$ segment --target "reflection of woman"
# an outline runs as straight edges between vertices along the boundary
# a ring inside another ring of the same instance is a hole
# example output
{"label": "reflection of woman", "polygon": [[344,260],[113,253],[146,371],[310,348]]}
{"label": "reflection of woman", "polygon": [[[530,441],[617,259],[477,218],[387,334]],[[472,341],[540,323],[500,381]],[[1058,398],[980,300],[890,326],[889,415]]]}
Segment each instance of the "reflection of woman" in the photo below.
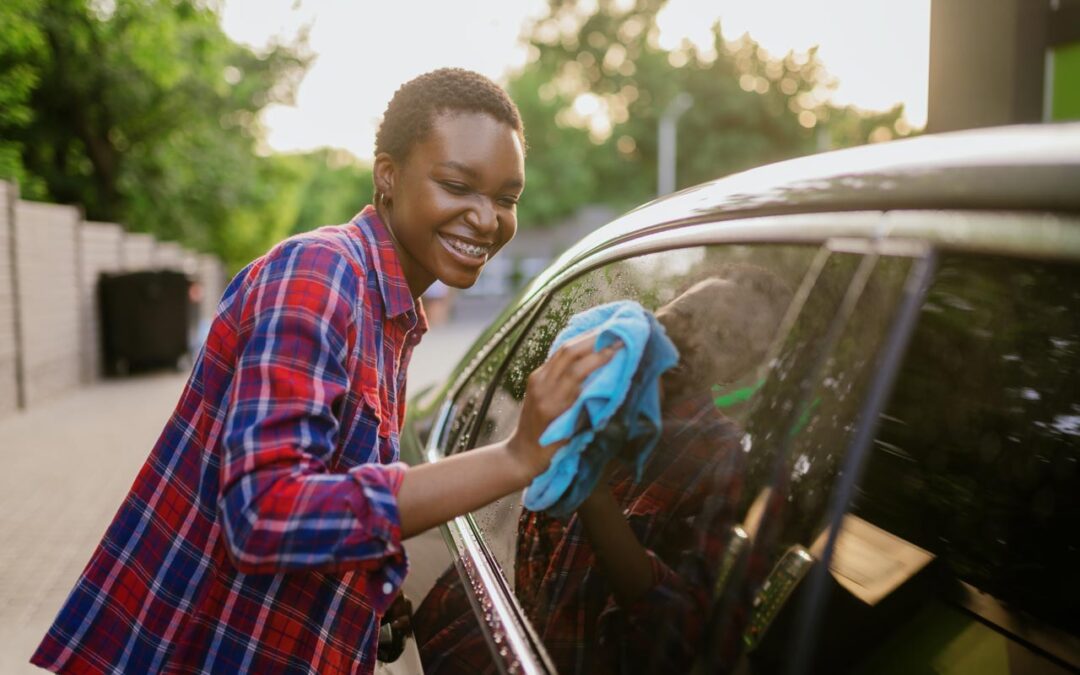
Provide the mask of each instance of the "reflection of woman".
{"label": "reflection of woman", "polygon": [[398,435],[404,412],[406,366],[412,349],[427,328],[419,297],[436,279],[455,287],[471,287],[486,263],[515,234],[517,202],[524,186],[524,139],[519,112],[504,92],[484,76],[449,68],[417,77],[395,93],[376,138],[375,200],[349,223],[289,238],[246,267],[228,287],[186,391],[89,565],[32,660],[56,672],[372,672],[380,619],[405,607],[395,600],[407,569],[401,540],[521,488],[546,468],[557,446],[540,447],[538,434],[575,400],[584,377],[611,357],[583,341],[568,345],[531,375],[518,426],[507,440],[430,465],[407,467],[398,461]]}
{"label": "reflection of woman", "polygon": [[[708,601],[708,569],[686,569],[682,555],[704,549],[716,553],[724,541],[709,541],[727,528],[702,528],[697,519],[711,493],[726,494],[728,509],[738,502],[742,458],[739,429],[716,410],[708,396],[692,396],[664,407],[663,433],[641,483],[634,483],[631,473],[620,464],[612,464],[609,485],[600,485],[565,524],[543,513],[525,512],[521,518],[516,566],[518,596],[560,672],[679,672],[688,668],[701,632]],[[734,514],[713,512],[713,522],[734,523]]]}
{"label": "reflection of woman", "polygon": [[[741,430],[715,407],[710,385],[739,383],[762,361],[791,295],[773,275],[759,268],[742,265],[721,269],[718,275],[698,283],[656,313],[680,352],[680,365],[664,376],[663,432],[642,480],[637,484],[622,463],[611,463],[608,477],[565,523],[543,513],[523,512],[519,524],[515,579],[516,594],[560,673],[641,672],[681,672],[690,669],[701,639],[711,598],[712,582],[732,525],[738,522],[745,456],[740,447]],[[416,614],[417,635],[428,672],[460,672],[483,661],[469,647],[485,648],[469,619],[453,613],[468,610],[462,594],[447,575]]]}

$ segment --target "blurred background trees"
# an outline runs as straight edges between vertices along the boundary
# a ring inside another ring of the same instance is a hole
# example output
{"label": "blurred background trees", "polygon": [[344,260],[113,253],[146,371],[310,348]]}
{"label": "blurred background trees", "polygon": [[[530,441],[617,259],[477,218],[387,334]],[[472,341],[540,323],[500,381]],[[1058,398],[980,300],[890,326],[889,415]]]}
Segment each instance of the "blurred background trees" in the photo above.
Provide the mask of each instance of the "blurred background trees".
{"label": "blurred background trees", "polygon": [[[256,51],[232,41],[223,33],[211,0],[3,0],[0,13],[0,177],[19,180],[23,197],[84,205],[88,219],[114,221],[220,255],[235,269],[289,234],[346,219],[369,200],[371,189],[369,166],[341,150],[326,149],[302,154],[272,154],[261,145],[260,111],[270,103],[289,103],[311,60],[303,36]],[[524,117],[529,145],[527,190],[518,214],[521,227],[547,227],[591,202],[627,208],[656,195],[657,121],[676,93],[689,92],[695,103],[679,122],[677,175],[679,188],[761,164],[825,149],[880,140],[906,133],[900,108],[873,114],[828,104],[829,80],[814,52],[769,56],[748,36],[729,43],[714,25],[712,45],[660,46],[656,21],[664,0],[603,0],[591,3],[550,0],[549,13],[525,30],[530,57],[526,67],[508,77],[507,86]]]}
{"label": "blurred background trees", "polygon": [[691,95],[695,103],[678,122],[677,177],[680,188],[767,163],[822,150],[887,139],[910,132],[901,121],[902,107],[874,114],[830,105],[827,101],[832,82],[813,51],[772,57],[747,35],[735,41],[724,40],[718,23],[712,26],[713,43],[704,47],[685,41],[671,50],[660,45],[657,17],[666,0],[601,0],[592,4],[573,0],[550,0],[550,13],[527,30],[531,61],[508,85],[524,116],[530,148],[527,160],[529,185],[520,207],[520,221],[542,227],[586,203],[600,201],[625,209],[655,196],[657,183],[657,127],[665,107],[682,91]]}

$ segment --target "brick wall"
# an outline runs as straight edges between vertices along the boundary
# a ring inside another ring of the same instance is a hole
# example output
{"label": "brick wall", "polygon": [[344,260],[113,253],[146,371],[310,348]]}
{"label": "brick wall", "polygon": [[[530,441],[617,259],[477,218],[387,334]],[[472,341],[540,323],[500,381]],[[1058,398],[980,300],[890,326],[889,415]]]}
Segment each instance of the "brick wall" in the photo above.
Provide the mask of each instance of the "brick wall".
{"label": "brick wall", "polygon": [[123,240],[121,257],[123,269],[127,271],[138,271],[154,268],[154,256],[156,245],[156,240],[152,235],[144,233],[126,233]]}
{"label": "brick wall", "polygon": [[22,352],[24,399],[27,406],[33,406],[39,402],[76,387],[80,382],[81,361],[80,356],[79,283],[77,246],[77,231],[82,217],[77,207],[19,201],[15,209],[15,249],[18,260],[16,273],[19,295],[19,325]]}
{"label": "brick wall", "polygon": [[211,255],[203,254],[198,257],[198,278],[203,287],[203,299],[200,310],[200,321],[209,322],[214,317],[218,305],[227,283],[225,268],[219,259]]}
{"label": "brick wall", "polygon": [[98,280],[100,273],[154,269],[179,269],[203,286],[205,293],[199,319],[212,317],[225,283],[222,263],[214,256],[193,252],[174,242],[157,242],[151,234],[125,232],[120,224],[84,222],[77,207],[20,201],[16,185],[0,181],[0,418],[22,407],[30,407],[100,377],[101,326],[97,295]]}
{"label": "brick wall", "polygon": [[168,241],[160,241],[154,246],[153,253],[153,266],[156,268],[182,270],[184,259],[185,250],[179,243]]}

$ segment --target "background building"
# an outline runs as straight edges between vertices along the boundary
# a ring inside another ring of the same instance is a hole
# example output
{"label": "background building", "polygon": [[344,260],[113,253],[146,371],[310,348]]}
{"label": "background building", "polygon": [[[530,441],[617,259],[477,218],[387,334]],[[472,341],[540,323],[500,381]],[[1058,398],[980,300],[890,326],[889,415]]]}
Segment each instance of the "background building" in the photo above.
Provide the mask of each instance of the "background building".
{"label": "background building", "polygon": [[934,0],[931,11],[930,64],[927,133],[1006,124],[1080,119],[1080,0]]}

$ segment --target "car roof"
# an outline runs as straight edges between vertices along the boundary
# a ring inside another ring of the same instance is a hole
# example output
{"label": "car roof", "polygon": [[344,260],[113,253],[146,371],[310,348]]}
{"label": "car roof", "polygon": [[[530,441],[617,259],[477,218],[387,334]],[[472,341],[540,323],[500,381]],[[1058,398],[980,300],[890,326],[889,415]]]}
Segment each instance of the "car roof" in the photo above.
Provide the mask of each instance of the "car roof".
{"label": "car roof", "polygon": [[[472,354],[447,382],[447,386],[471,372],[486,351],[480,348],[556,276],[594,253],[620,243],[683,225],[785,214],[849,211],[936,210],[940,209],[1080,213],[1080,122],[1003,127],[923,136],[823,153],[767,165],[695,186],[644,204],[584,237],[531,282],[479,339]],[[434,402],[438,388],[429,393]]]}
{"label": "car roof", "polygon": [[1080,213],[1080,122],[1013,126],[930,135],[827,152],[771,164],[707,182],[649,202],[588,235],[559,259],[566,262],[620,241],[681,224],[770,215],[817,212],[943,209]]}

